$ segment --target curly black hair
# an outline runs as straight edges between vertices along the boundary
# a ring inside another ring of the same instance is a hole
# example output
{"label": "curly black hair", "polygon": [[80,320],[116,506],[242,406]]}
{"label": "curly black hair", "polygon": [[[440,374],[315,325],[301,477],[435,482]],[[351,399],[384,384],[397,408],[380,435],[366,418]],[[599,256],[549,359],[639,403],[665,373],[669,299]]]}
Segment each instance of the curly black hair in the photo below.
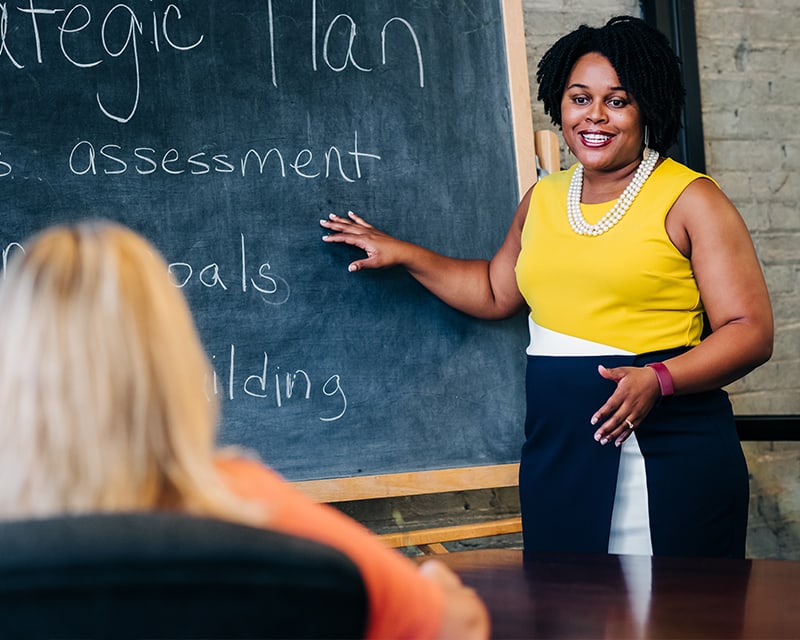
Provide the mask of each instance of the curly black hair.
{"label": "curly black hair", "polygon": [[618,16],[609,20],[603,27],[595,28],[584,25],[559,39],[543,56],[537,67],[538,97],[554,124],[562,128],[561,99],[570,73],[577,60],[586,53],[596,52],[607,58],[615,70],[622,84],[637,102],[645,123],[649,129],[649,147],[663,154],[676,142],[681,125],[681,113],[685,98],[685,89],[681,78],[680,60],[663,34],[640,19],[630,16]]}

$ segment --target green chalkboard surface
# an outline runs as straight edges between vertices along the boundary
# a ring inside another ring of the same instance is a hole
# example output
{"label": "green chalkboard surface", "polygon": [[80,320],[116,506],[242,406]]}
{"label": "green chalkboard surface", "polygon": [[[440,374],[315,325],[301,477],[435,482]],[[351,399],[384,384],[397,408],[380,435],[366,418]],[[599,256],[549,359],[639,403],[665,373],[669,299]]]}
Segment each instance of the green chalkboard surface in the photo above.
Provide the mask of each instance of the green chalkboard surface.
{"label": "green chalkboard surface", "polygon": [[216,373],[207,390],[220,396],[223,417],[220,441],[252,448],[292,481],[515,462],[522,438],[525,319],[482,323],[446,307],[401,271],[347,273],[354,249],[322,243],[319,218],[353,209],[383,230],[458,257],[490,257],[501,242],[520,196],[501,0],[262,0],[45,3],[11,0],[0,4],[0,192],[2,200],[0,239],[4,262],[34,232],[55,222],[98,217],[118,220],[144,234],[165,254],[177,283],[187,295]]}

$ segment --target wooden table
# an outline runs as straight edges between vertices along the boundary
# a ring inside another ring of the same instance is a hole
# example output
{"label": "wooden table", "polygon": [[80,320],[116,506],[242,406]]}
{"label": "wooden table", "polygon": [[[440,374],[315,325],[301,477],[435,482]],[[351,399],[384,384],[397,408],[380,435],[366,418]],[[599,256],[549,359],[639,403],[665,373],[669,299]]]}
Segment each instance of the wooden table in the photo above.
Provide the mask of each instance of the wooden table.
{"label": "wooden table", "polygon": [[520,550],[487,549],[459,552],[437,557],[456,571],[465,583],[475,589],[486,602],[492,617],[492,638],[610,638],[670,638],[691,639],[756,638],[761,639],[800,638],[800,561],[660,558],[637,556],[542,555],[524,560]]}

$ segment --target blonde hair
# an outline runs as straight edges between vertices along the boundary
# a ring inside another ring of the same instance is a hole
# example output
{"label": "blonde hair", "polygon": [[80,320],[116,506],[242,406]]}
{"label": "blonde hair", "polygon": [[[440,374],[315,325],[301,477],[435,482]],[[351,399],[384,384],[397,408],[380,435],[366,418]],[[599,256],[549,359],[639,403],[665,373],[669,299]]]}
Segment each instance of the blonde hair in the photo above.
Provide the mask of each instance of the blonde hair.
{"label": "blonde hair", "polygon": [[211,369],[184,296],[170,281],[166,263],[154,247],[132,231],[115,223],[99,222],[49,228],[37,236],[10,263],[0,295],[0,517],[24,517],[83,512],[171,509],[241,521],[262,519],[253,506],[228,493],[214,469],[215,442],[218,408],[215,397],[208,398],[204,390]]}

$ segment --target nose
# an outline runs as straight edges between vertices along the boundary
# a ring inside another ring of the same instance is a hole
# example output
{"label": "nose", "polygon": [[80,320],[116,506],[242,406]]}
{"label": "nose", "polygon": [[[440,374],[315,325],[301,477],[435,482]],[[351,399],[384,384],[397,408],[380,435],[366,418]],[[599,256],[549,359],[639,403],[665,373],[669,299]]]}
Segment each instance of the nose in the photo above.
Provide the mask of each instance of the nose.
{"label": "nose", "polygon": [[593,101],[590,106],[586,114],[586,120],[595,123],[607,121],[605,113],[604,104],[602,101]]}

